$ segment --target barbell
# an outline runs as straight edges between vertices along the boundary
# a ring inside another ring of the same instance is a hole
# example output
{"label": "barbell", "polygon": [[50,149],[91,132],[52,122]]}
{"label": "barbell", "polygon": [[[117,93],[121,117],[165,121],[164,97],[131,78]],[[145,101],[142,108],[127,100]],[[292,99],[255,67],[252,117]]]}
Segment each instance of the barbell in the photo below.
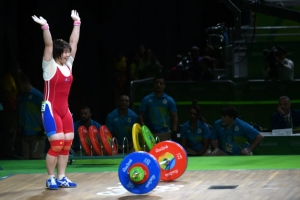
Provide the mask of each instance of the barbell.
{"label": "barbell", "polygon": [[[163,141],[156,144],[156,142],[150,130],[145,126],[140,126],[137,122],[133,127],[132,131],[134,148],[136,152],[131,153],[124,157],[119,166],[118,173],[119,180],[124,188],[128,191],[135,194],[145,194],[153,190],[158,184],[160,180],[165,181],[172,181],[180,177],[186,170],[188,161],[186,152],[180,144],[172,141]],[[99,133],[95,127],[93,127],[87,130],[83,127],[79,127],[79,137],[88,156],[92,154],[92,148],[90,151],[89,146],[97,144],[100,144],[98,135],[100,135],[105,151],[112,149],[109,154],[113,154],[111,143],[112,143],[112,137],[106,126],[101,126]],[[150,150],[150,152],[142,151],[142,147],[140,146],[140,142],[145,143]],[[96,150],[98,155],[100,154],[100,148],[94,148],[93,150]]]}
{"label": "barbell", "polygon": [[[186,170],[188,161],[186,152],[183,147],[179,144],[175,142],[171,141],[163,141],[156,144],[152,141],[155,141],[149,129],[145,126],[140,127],[139,123],[133,126],[133,140],[134,146],[137,151],[127,155],[121,162],[119,166],[118,172],[118,176],[121,183],[126,190],[132,193],[137,194],[144,194],[149,192],[153,190],[158,184],[160,180],[167,181],[172,181],[180,177]],[[142,139],[147,145],[151,152],[140,151],[141,148],[139,144],[140,136],[141,134]]]}

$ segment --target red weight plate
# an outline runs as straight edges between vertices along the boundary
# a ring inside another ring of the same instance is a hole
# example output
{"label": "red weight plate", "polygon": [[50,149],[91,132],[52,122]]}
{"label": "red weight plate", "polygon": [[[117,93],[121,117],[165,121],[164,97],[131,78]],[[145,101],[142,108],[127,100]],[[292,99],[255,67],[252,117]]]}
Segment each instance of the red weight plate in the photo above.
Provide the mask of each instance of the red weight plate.
{"label": "red weight plate", "polygon": [[[105,125],[102,125],[100,128],[100,134],[101,140],[103,144],[103,146],[108,155],[113,155],[113,151],[115,156],[116,154],[117,156],[118,151],[117,153],[117,148],[116,143],[113,144],[113,139],[112,135],[109,130]],[[112,144],[113,145],[113,149],[112,146]]]}
{"label": "red weight plate", "polygon": [[147,166],[143,165],[145,164],[139,163],[135,163],[137,164],[133,164],[129,169],[128,171],[128,175],[129,173],[133,167],[141,167],[143,170],[145,175],[143,179],[144,180],[142,180],[138,182],[134,182],[137,184],[142,184],[148,180],[149,176],[149,172]]}
{"label": "red weight plate", "polygon": [[79,136],[81,143],[82,146],[86,154],[86,155],[90,156],[91,154],[91,149],[90,149],[92,144],[91,143],[88,133],[88,131],[84,126],[80,126],[78,129]]}
{"label": "red weight plate", "polygon": [[90,125],[88,132],[90,140],[92,144],[93,149],[96,153],[97,155],[102,156],[101,145],[101,141],[98,129],[96,129],[98,128],[92,125],[91,127]]}
{"label": "red weight plate", "polygon": [[187,155],[183,147],[177,143],[172,141],[162,141],[157,144],[150,150],[150,154],[152,154],[157,160],[160,165],[161,171],[161,180],[167,181],[171,181],[176,179],[180,177],[185,171],[187,167],[187,164],[188,160]]}
{"label": "red weight plate", "polygon": [[[103,155],[105,156],[108,155],[108,154],[105,149],[103,143],[102,138],[101,140],[100,130],[99,128],[99,131],[97,133],[97,137],[99,140],[99,141],[101,152],[103,151]],[[101,146],[102,144],[102,148]]]}

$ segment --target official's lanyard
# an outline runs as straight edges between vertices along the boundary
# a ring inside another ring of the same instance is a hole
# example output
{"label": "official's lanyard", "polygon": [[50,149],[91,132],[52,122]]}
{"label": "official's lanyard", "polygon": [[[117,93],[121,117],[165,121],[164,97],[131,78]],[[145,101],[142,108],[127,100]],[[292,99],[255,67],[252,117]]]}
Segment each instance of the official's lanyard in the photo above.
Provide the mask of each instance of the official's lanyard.
{"label": "official's lanyard", "polygon": [[232,143],[232,141],[234,134],[234,128],[233,127],[229,129],[226,127],[224,128],[224,132],[226,143]]}
{"label": "official's lanyard", "polygon": [[289,114],[288,117],[285,118],[285,120],[287,128],[293,128],[293,123],[291,114]]}

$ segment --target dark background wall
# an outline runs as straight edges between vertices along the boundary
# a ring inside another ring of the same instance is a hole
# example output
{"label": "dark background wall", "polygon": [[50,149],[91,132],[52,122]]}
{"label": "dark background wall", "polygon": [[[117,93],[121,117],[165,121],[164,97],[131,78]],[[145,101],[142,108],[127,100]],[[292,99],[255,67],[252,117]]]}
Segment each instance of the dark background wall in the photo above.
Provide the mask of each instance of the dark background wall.
{"label": "dark background wall", "polygon": [[168,67],[173,64],[176,54],[184,54],[194,45],[204,47],[206,39],[205,28],[224,22],[233,27],[233,16],[227,8],[216,0],[205,1],[199,0],[149,0],[90,0],[86,1],[80,0],[0,0],[0,75],[4,74],[11,62],[15,60],[19,62],[23,72],[31,78],[33,83],[39,90],[43,91],[43,82],[41,65],[44,45],[40,26],[32,20],[31,15],[43,16],[48,21],[53,39],[61,38],[68,41],[72,29],[71,10],[75,9],[79,12],[82,22],[80,40],[73,70],[74,80],[69,100],[71,110],[74,114],[74,118],[78,119],[77,115],[80,104],[87,103],[92,107],[93,118],[103,124],[106,116],[115,106],[114,104],[112,62],[120,48],[127,55],[137,50],[140,43],[144,43],[146,47],[151,48],[155,53],[163,66]]}

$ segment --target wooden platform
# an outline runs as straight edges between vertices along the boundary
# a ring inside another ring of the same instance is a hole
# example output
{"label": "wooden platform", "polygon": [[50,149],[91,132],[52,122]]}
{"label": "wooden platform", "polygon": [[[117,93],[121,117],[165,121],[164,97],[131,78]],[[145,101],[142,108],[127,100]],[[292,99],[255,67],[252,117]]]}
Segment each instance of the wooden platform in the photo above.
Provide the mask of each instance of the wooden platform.
{"label": "wooden platform", "polygon": [[[236,199],[251,200],[265,200],[269,199],[276,200],[293,200],[300,199],[300,170],[229,170],[227,171],[187,171],[179,178],[175,181],[171,182],[160,182],[156,188],[149,193],[144,195],[135,195],[125,190],[119,181],[117,172],[89,173],[72,173],[68,174],[69,178],[78,184],[78,188],[61,188],[58,190],[49,190],[45,189],[45,184],[46,174],[19,174],[11,176],[0,181],[0,199],[17,200],[40,200],[44,199],[55,200],[65,200],[102,199],[111,200],[115,199],[122,200],[135,200],[139,199],[148,200],[158,200],[162,199],[179,200],[194,200],[198,199],[213,200],[228,199],[232,200]],[[238,186],[234,189],[208,189],[212,186]]]}

